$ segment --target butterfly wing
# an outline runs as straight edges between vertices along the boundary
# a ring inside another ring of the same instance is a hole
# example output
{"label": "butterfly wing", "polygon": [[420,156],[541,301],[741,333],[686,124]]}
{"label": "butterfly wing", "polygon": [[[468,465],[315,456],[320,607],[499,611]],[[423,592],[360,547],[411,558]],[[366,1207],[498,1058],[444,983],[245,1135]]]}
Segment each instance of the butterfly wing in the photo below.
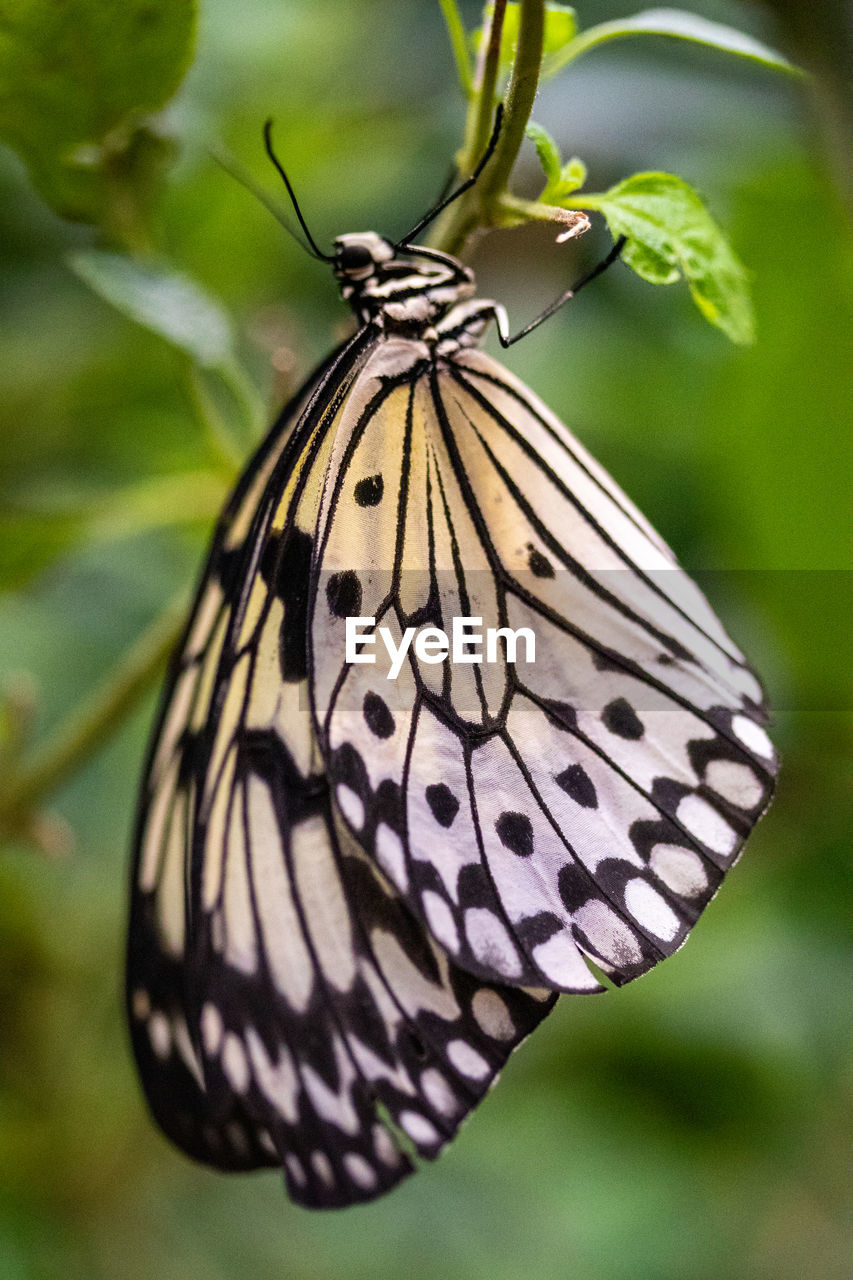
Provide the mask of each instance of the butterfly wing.
{"label": "butterfly wing", "polygon": [[[320,742],[343,821],[454,962],[484,979],[578,991],[600,990],[583,957],[591,959],[618,984],[637,976],[680,946],[769,801],[776,766],[759,683],[701,594],[639,512],[568,431],[522,384],[483,352],[465,351],[434,365],[426,361],[397,388],[393,414],[371,414],[333,462],[319,520],[319,569],[312,615],[312,690]],[[375,664],[344,665],[343,614],[374,616],[398,646],[405,627],[432,624],[450,632],[454,615],[475,616],[485,628],[527,629],[535,635],[535,658],[519,643],[518,663],[462,663],[436,665],[409,653],[395,680],[381,651]]]}
{"label": "butterfly wing", "polygon": [[366,856],[333,805],[311,716],[306,641],[315,534],[331,470],[394,391],[392,374],[377,380],[365,365],[374,343],[365,330],[320,370],[249,468],[217,532],[181,653],[174,666],[143,790],[134,875],[128,965],[128,996],[134,1047],[151,1109],[168,1136],[194,1157],[227,1170],[281,1164],[293,1199],[318,1208],[373,1198],[412,1169],[406,1145],[427,1158],[435,1156],[488,1087],[513,1048],[553,1006],[551,994],[485,983],[453,964],[416,922],[385,875]]}

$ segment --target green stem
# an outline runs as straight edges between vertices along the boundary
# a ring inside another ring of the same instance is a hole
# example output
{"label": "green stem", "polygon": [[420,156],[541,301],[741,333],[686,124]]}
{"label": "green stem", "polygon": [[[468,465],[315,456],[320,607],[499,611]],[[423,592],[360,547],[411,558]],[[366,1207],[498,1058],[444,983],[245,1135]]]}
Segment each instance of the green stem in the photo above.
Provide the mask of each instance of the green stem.
{"label": "green stem", "polygon": [[95,752],[118,726],[159,674],[179,638],[185,622],[187,605],[186,594],[181,592],[123,657],[99,687],[83,700],[51,734],[45,743],[13,773],[0,799],[0,828],[14,832],[25,829],[33,810],[45,796]]}
{"label": "green stem", "polygon": [[[524,138],[537,87],[544,37],[544,0],[521,0],[518,40],[512,74],[506,96],[503,124],[494,154],[480,182],[447,210],[430,239],[431,246],[458,255],[478,228],[499,225],[501,221],[500,201]],[[469,104],[465,147],[458,163],[463,174],[472,172],[487,143],[492,125],[499,64],[500,38],[505,10],[505,0],[495,1],[489,32],[475,82],[475,93]]]}
{"label": "green stem", "polygon": [[506,0],[494,0],[491,17],[480,48],[475,79],[475,100],[466,120],[466,135],[462,154],[459,160],[460,173],[466,177],[475,169],[489,141],[496,100],[503,26],[506,8]]}
{"label": "green stem", "polygon": [[[480,47],[474,81],[467,112],[463,147],[457,156],[457,169],[463,178],[472,173],[487,145],[493,118],[500,58],[501,36],[507,0],[495,0],[491,16]],[[458,253],[480,220],[477,202],[470,193],[451,205],[437,222],[427,241],[430,245],[444,252]]]}
{"label": "green stem", "polygon": [[494,156],[484,175],[481,197],[487,209],[507,187],[510,175],[523,141],[537,91],[544,39],[545,5],[544,0],[521,0],[519,32],[515,59],[506,98],[503,125]]}
{"label": "green stem", "polygon": [[467,40],[464,28],[455,0],[439,0],[448,31],[455,60],[460,83],[466,98],[470,98],[473,92],[473,86]]}
{"label": "green stem", "polygon": [[497,206],[501,214],[500,226],[517,226],[530,221],[537,221],[551,224],[558,230],[560,224],[570,224],[573,220],[572,211],[581,207],[594,207],[583,205],[582,197],[576,201],[572,193],[572,210],[538,201],[530,201],[505,192],[498,200]]}

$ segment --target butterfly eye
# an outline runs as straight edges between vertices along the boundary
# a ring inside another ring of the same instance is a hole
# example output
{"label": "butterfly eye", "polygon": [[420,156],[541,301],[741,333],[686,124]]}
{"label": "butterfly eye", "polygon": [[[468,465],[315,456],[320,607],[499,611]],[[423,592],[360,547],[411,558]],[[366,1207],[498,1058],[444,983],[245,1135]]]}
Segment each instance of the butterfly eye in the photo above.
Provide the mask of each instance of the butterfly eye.
{"label": "butterfly eye", "polygon": [[338,246],[335,266],[339,272],[349,275],[358,275],[375,266],[373,257],[368,249],[362,245],[355,244]]}

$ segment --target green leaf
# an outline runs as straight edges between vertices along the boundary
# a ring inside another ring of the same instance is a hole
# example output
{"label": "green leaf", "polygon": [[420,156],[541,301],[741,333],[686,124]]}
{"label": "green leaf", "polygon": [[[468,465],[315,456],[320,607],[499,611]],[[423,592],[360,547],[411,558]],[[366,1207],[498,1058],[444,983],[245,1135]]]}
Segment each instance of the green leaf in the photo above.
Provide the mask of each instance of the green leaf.
{"label": "green leaf", "polygon": [[587,171],[586,166],[580,158],[575,156],[570,159],[561,169],[560,180],[560,189],[563,196],[567,196],[584,185],[587,177]]}
{"label": "green leaf", "polygon": [[533,141],[536,149],[539,160],[546,178],[548,187],[555,185],[560,182],[562,171],[562,161],[557,144],[545,128],[530,120],[525,129],[527,137]]}
{"label": "green leaf", "polygon": [[81,250],[69,254],[67,260],[70,267],[92,290],[128,317],[184,351],[202,368],[224,368],[236,361],[232,321],[222,307],[189,278],[177,272],[138,262],[119,254],[95,250]]}
{"label": "green leaf", "polygon": [[557,144],[548,131],[538,124],[531,121],[526,128],[526,134],[534,143],[546,180],[546,184],[539,198],[541,202],[554,205],[561,205],[568,196],[584,184],[587,172],[586,167],[578,157],[573,157],[564,165]]}
{"label": "green leaf", "polygon": [[728,26],[679,9],[660,8],[644,11],[631,17],[602,23],[588,29],[543,61],[542,78],[547,79],[586,51],[615,39],[639,35],[649,35],[676,38],[690,41],[753,60],[778,70],[798,75],[803,73],[777,51],[748,35]]}
{"label": "green leaf", "polygon": [[0,138],[18,151],[30,169],[34,183],[47,202],[64,217],[98,223],[104,220],[104,207],[110,196],[110,179],[126,175],[127,161],[139,152],[140,116],[157,110],[176,92],[190,61],[195,25],[195,0],[0,0]]}
{"label": "green leaf", "polygon": [[723,233],[693,189],[679,177],[657,171],[633,175],[600,195],[586,196],[578,203],[584,208],[602,211],[614,238],[623,235],[628,238],[622,257],[641,277],[656,284],[672,283],[684,275],[697,305],[710,322],[723,330],[733,341],[744,344],[754,341],[754,322],[747,272],[735,255]]}
{"label": "green leaf", "polygon": [[[571,42],[577,31],[576,12],[571,6],[550,2],[545,9],[543,56],[556,55]],[[520,20],[520,4],[516,2],[507,3],[501,35],[501,45],[499,59],[499,78],[506,77],[512,66],[518,39]],[[482,41],[484,28],[480,27],[472,35],[473,47],[478,50]],[[492,20],[494,4],[487,4],[484,11],[484,22]]]}
{"label": "green leaf", "polygon": [[79,250],[67,255],[68,266],[98,295],[128,317],[186,353],[197,370],[216,374],[239,412],[247,439],[241,443],[232,438],[233,430],[220,419],[202,384],[194,388],[200,411],[212,436],[218,436],[223,460],[244,453],[247,446],[259,438],[266,414],[264,404],[237,354],[233,324],[226,310],[189,277],[170,269],[135,260],[124,255],[96,250]]}
{"label": "green leaf", "polygon": [[546,4],[544,32],[543,55],[549,55],[557,52],[570,42],[574,37],[577,31],[577,19],[575,9],[571,6],[555,3]]}

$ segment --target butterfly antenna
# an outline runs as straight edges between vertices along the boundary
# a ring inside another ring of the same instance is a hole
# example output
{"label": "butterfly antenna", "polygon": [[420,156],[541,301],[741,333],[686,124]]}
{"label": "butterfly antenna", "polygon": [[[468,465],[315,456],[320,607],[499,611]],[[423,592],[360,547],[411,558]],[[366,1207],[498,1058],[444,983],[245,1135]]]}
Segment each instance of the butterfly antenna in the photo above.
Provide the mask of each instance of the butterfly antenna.
{"label": "butterfly antenna", "polygon": [[273,123],[272,119],[268,119],[264,126],[264,136],[266,151],[271,161],[283,180],[299,224],[308,242],[313,256],[325,262],[333,262],[335,257],[322,252],[316,243],[308,227],[300,208],[295,194],[289,179],[282,165],[275,154],[272,142],[272,131]]}
{"label": "butterfly antenna", "polygon": [[439,199],[438,203],[421,219],[409,233],[398,241],[394,248],[403,248],[413,240],[446,208],[460,197],[476,183],[495,150],[502,125],[503,105],[498,103],[495,114],[495,119],[490,139],[484,152],[472,174],[459,185],[455,190]]}
{"label": "butterfly antenna", "polygon": [[562,294],[538,316],[510,338],[499,331],[498,335],[501,346],[505,349],[521,339],[537,328],[577,294],[583,288],[609,268],[621,255],[627,240],[626,235],[620,235],[606,256],[582,278]]}
{"label": "butterfly antenna", "polygon": [[254,196],[272,215],[276,220],[299,245],[302,249],[307,251],[303,238],[294,227],[276,200],[275,200],[255,182],[251,175],[226,148],[219,144],[214,144],[207,147],[208,154],[221,168]]}

